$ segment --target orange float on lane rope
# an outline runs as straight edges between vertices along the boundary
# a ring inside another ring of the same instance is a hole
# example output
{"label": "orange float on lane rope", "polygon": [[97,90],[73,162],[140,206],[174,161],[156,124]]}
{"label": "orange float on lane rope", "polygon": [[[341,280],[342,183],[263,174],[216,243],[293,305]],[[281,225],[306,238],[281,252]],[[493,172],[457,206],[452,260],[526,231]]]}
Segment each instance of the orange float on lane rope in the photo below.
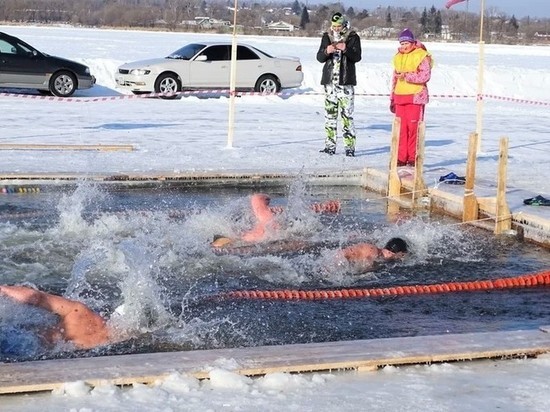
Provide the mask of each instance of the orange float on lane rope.
{"label": "orange float on lane rope", "polygon": [[295,290],[253,291],[236,291],[224,293],[216,297],[223,298],[298,300],[349,299],[374,296],[389,296],[438,293],[446,293],[464,291],[474,291],[496,289],[503,289],[545,286],[550,285],[550,270],[536,273],[524,275],[515,277],[483,280],[422,285],[408,285],[379,288],[364,289],[364,288],[353,289],[319,290],[306,291],[302,290]]}

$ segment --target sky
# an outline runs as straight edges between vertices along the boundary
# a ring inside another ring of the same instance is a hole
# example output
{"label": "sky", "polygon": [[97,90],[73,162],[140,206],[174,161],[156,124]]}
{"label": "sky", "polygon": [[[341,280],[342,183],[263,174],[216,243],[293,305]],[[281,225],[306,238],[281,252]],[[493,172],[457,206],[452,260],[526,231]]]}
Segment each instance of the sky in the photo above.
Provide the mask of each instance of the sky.
{"label": "sky", "polygon": [[[525,16],[550,18],[550,9],[546,0],[532,0],[521,2],[514,0],[485,0],[485,9],[497,8],[500,11],[510,15],[515,15],[517,18]],[[371,10],[379,6],[385,8],[389,6],[398,7],[417,8],[422,9],[426,8],[429,9],[432,5],[439,9],[445,9],[446,0],[406,0],[402,1],[392,0],[344,0],[342,3],[347,7],[353,7],[360,10],[364,8]],[[479,13],[480,5],[480,0],[469,0],[468,11]],[[466,11],[466,2],[455,5],[451,8],[462,11]],[[322,4],[328,2],[312,1],[312,3]]]}
{"label": "sky", "polygon": [[[41,99],[37,93],[13,94],[0,90],[0,111],[3,121],[0,143],[117,144],[132,144],[135,152],[60,152],[4,151],[0,165],[0,173],[80,173],[87,174],[209,172],[338,172],[365,168],[387,169],[392,116],[389,110],[390,61],[397,45],[395,41],[363,41],[363,60],[357,67],[355,118],[358,137],[355,158],[345,158],[340,140],[335,157],[317,152],[324,146],[321,65],[314,59],[320,38],[243,37],[243,41],[275,55],[295,55],[301,57],[304,73],[304,85],[281,96],[244,95],[236,99],[234,140],[230,148],[227,143],[228,99],[191,96],[176,100],[136,98],[117,89],[113,78],[117,67],[124,62],[166,55],[187,43],[201,38],[212,40],[228,39],[224,36],[179,33],[137,32],[61,27],[32,27],[0,26],[0,30],[18,36],[42,51],[84,62],[98,79],[95,88],[77,92],[73,100]],[[187,376],[173,376],[153,387],[137,386],[125,389],[104,385],[91,392],[81,383],[68,384],[62,392],[0,398],[2,411],[98,410],[159,410],[257,410],[260,404],[263,410],[332,411],[337,404],[353,410],[363,409],[367,402],[371,410],[509,410],[546,411],[550,407],[549,358],[522,360],[471,362],[391,368],[368,374],[349,373],[301,375],[277,374],[256,380],[240,377],[223,367],[213,370],[210,380],[201,383]],[[511,210],[550,217],[550,210],[522,205],[522,199],[540,194],[550,198],[550,185],[547,179],[550,124],[548,110],[550,51],[549,47],[486,45],[482,145],[478,154],[476,192],[480,195],[494,195],[500,137],[509,137],[508,200]],[[426,144],[425,181],[429,187],[442,187],[437,178],[451,171],[464,176],[468,135],[475,129],[478,52],[478,44],[425,43],[436,61],[429,87],[432,98],[426,110]],[[460,193],[461,187],[445,187],[449,192]]]}

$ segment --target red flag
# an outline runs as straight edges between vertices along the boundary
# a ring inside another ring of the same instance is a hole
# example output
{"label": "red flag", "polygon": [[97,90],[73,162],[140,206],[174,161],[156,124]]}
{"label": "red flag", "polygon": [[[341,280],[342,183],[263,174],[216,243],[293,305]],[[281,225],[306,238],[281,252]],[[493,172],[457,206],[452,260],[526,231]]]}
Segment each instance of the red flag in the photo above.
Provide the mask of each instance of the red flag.
{"label": "red flag", "polygon": [[466,1],[467,0],[447,0],[445,7],[448,9],[453,6],[459,3]]}

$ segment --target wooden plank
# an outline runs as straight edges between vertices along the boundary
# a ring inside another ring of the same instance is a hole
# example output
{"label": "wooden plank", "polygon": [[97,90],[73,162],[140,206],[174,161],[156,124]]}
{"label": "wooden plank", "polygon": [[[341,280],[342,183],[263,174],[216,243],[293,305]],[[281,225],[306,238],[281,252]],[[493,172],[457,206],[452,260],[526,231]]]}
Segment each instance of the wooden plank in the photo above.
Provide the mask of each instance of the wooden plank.
{"label": "wooden plank", "polygon": [[149,182],[189,182],[211,184],[223,184],[228,182],[243,184],[250,182],[255,184],[264,182],[276,182],[280,181],[286,183],[299,177],[323,184],[335,183],[333,184],[359,184],[364,178],[365,169],[354,169],[356,170],[335,171],[305,174],[301,173],[252,173],[228,172],[224,173],[198,172],[155,172],[107,174],[103,173],[29,173],[25,174],[15,173],[8,173],[0,174],[0,181],[7,184],[16,181],[42,181],[56,184],[58,180],[78,181],[85,180],[108,182],[122,182],[127,185],[134,184],[141,184]]}
{"label": "wooden plank", "polygon": [[477,133],[471,133],[469,139],[469,144],[467,162],[466,177],[463,201],[463,211],[462,222],[476,221],[478,217],[478,205],[474,191],[475,177],[476,160],[479,137]]}
{"label": "wooden plank", "polygon": [[478,197],[477,199],[479,211],[490,215],[495,215],[496,213],[496,201],[497,201],[496,197]]}
{"label": "wooden plank", "polygon": [[550,352],[550,334],[540,330],[535,330],[441,335],[305,344],[228,349],[108,356],[92,358],[64,359],[0,364],[0,394],[31,392],[51,390],[61,387],[65,382],[83,381],[92,386],[108,383],[119,385],[138,383],[149,383],[175,372],[189,374],[201,379],[207,378],[209,369],[219,359],[233,359],[237,366],[234,372],[244,375],[252,376],[278,372],[307,372],[346,369],[373,369],[381,366],[454,361],[513,356],[536,355]]}
{"label": "wooden plank", "polygon": [[0,150],[42,150],[65,151],[106,151],[134,151],[134,145],[113,145],[91,144],[20,144],[6,143],[4,144],[0,144]]}
{"label": "wooden plank", "polygon": [[500,234],[511,229],[511,223],[512,223],[510,210],[506,201],[506,182],[508,158],[508,138],[501,138],[500,142],[499,161],[499,165],[497,181],[496,209],[495,218],[495,223],[494,234]]}
{"label": "wooden plank", "polygon": [[417,142],[415,164],[414,183],[412,195],[412,203],[414,207],[421,206],[419,199],[426,195],[427,189],[423,177],[424,152],[425,150],[425,126],[424,121],[418,122],[417,135]]}
{"label": "wooden plank", "polygon": [[463,213],[463,196],[445,191],[436,187],[434,188],[430,188],[429,192],[431,209],[435,211],[443,212],[457,218],[461,218]]}
{"label": "wooden plank", "polygon": [[398,212],[399,208],[397,204],[392,201],[399,199],[401,192],[401,181],[397,171],[397,167],[398,145],[401,121],[399,117],[394,117],[392,128],[391,140],[389,172],[387,193],[388,201],[388,214],[392,215]]}

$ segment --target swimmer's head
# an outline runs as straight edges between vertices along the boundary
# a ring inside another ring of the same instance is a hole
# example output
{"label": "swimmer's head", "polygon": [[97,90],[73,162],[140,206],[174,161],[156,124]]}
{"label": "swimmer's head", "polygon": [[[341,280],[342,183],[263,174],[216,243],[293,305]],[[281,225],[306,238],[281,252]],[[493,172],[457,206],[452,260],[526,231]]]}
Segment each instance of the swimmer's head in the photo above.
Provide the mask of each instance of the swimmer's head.
{"label": "swimmer's head", "polygon": [[406,241],[401,238],[395,237],[396,238],[392,238],[385,244],[384,249],[388,250],[394,253],[406,253],[408,250],[408,246]]}
{"label": "swimmer's head", "polygon": [[232,239],[224,236],[222,235],[215,235],[211,244],[212,247],[216,247],[220,248],[226,246],[232,242]]}

